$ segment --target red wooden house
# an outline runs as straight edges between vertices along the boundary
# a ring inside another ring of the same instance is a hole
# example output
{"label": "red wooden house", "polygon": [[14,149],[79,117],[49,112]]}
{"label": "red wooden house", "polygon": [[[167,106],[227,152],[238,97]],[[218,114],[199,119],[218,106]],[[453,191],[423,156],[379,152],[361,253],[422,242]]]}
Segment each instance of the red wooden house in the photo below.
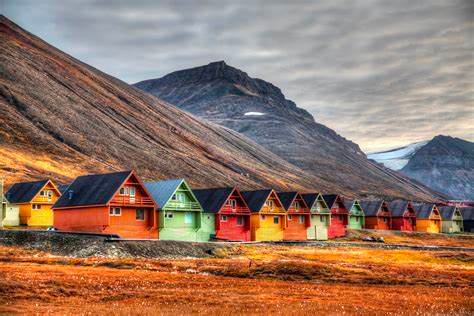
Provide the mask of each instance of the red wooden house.
{"label": "red wooden house", "polygon": [[284,240],[307,240],[307,230],[310,225],[310,210],[307,205],[301,194],[297,192],[281,192],[277,194],[286,212],[286,228],[284,232]]}
{"label": "red wooden house", "polygon": [[345,207],[343,198],[340,195],[334,194],[330,195],[323,195],[323,197],[331,211],[331,222],[328,231],[328,238],[332,238],[341,237],[345,236],[348,223],[349,210]]}
{"label": "red wooden house", "polygon": [[387,202],[382,200],[367,200],[359,202],[364,211],[365,215],[365,229],[387,230],[391,230],[391,213]]}
{"label": "red wooden house", "polygon": [[196,189],[192,191],[201,205],[205,213],[212,213],[216,214],[215,219],[215,239],[237,241],[251,241],[250,226],[250,210],[238,189],[234,187],[228,187],[226,188]]}
{"label": "red wooden house", "polygon": [[81,176],[77,178],[69,185],[59,200],[53,205],[54,219],[54,225],[57,229],[65,231],[74,231],[100,233],[116,234],[123,238],[158,239],[157,220],[157,215],[155,211],[155,203],[134,171]]}
{"label": "red wooden house", "polygon": [[388,207],[391,212],[392,218],[392,225],[391,229],[395,230],[406,231],[415,231],[416,223],[416,215],[412,204],[410,201],[400,200],[395,200],[390,202]]}

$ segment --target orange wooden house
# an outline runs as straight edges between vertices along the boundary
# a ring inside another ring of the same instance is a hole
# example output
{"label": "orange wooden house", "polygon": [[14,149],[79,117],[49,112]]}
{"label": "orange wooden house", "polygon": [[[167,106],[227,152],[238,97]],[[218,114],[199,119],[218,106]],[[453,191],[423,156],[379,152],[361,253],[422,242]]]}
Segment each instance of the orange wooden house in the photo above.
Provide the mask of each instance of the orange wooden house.
{"label": "orange wooden house", "polygon": [[386,230],[390,230],[392,226],[391,223],[391,213],[388,206],[388,202],[381,200],[367,200],[359,202],[364,211],[365,217],[365,229]]}
{"label": "orange wooden house", "polygon": [[155,209],[156,204],[137,175],[132,171],[81,176],[75,179],[65,190],[63,195],[53,206],[55,228],[60,230],[110,234],[116,234],[123,238],[158,239],[157,216]]}
{"label": "orange wooden house", "polygon": [[310,225],[310,210],[307,205],[300,193],[296,192],[278,192],[278,197],[282,203],[283,207],[286,211],[286,228],[284,231],[284,240],[307,240],[307,230]]}

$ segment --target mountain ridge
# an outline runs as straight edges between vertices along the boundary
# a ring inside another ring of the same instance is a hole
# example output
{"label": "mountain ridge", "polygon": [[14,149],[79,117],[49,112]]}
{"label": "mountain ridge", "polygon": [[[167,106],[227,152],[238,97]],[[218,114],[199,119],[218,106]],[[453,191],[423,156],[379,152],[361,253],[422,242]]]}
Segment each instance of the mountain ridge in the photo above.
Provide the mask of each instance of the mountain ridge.
{"label": "mountain ridge", "polygon": [[157,79],[150,79],[136,83],[134,86],[176,105],[192,114],[199,116],[207,120],[234,130],[245,135],[284,159],[310,173],[324,179],[328,182],[340,184],[346,191],[355,191],[361,194],[373,195],[380,191],[380,187],[388,187],[387,191],[401,191],[420,190],[419,184],[406,179],[403,176],[369,161],[358,145],[344,138],[331,129],[315,121],[313,116],[303,109],[298,108],[294,102],[285,98],[281,89],[266,81],[249,77],[248,74],[221,61],[174,72]]}

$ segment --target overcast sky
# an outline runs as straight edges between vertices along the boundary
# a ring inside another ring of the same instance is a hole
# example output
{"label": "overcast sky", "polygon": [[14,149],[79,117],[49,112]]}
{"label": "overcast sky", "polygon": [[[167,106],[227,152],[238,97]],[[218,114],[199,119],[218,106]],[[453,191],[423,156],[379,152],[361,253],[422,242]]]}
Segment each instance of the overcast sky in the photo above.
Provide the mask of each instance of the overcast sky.
{"label": "overcast sky", "polygon": [[443,0],[439,1],[268,1],[92,1],[46,1],[0,0],[2,13],[24,28],[77,58],[129,83],[163,76],[170,72],[222,60],[254,77],[266,80],[281,88],[286,97],[312,113],[317,121],[334,129],[343,136],[356,142],[366,151],[389,148],[431,138],[439,134],[452,135],[474,141],[474,1]]}

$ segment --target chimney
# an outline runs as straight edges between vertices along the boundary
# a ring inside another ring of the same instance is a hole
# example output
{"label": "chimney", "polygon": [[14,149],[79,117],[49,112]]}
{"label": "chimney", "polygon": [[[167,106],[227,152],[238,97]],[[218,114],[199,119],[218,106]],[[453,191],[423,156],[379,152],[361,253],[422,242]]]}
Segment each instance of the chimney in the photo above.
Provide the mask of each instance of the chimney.
{"label": "chimney", "polygon": [[73,198],[74,192],[73,190],[68,190],[68,199],[71,200]]}

